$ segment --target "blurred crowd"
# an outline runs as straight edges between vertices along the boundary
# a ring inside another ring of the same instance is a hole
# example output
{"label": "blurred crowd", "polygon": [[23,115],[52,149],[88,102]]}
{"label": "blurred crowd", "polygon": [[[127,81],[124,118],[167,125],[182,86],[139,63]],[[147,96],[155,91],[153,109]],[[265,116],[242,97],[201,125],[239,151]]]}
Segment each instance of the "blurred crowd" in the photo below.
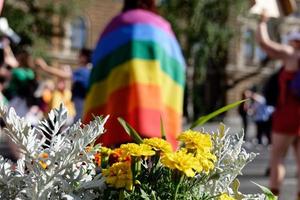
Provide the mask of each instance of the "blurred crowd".
{"label": "blurred crowd", "polygon": [[[83,103],[87,91],[88,83],[91,67],[90,61],[91,51],[87,49],[80,50],[78,57],[78,63],[76,68],[72,69],[70,65],[56,66],[58,67],[49,66],[43,58],[34,58],[28,50],[15,48],[12,51],[10,39],[3,37],[0,41],[0,104],[9,107],[13,107],[18,115],[24,118],[34,126],[38,125],[38,121],[44,117],[51,109],[58,108],[62,102],[67,109],[68,113],[67,125],[70,125],[81,118],[83,111]],[[3,134],[0,134],[0,151],[5,157],[15,161],[18,159],[18,154],[17,147],[10,142]],[[2,127],[5,124],[1,123]]]}
{"label": "blurred crowd", "polygon": [[13,107],[18,115],[25,118],[29,122],[34,125],[50,110],[59,106],[61,102],[65,105],[68,111],[68,124],[72,124],[73,122],[81,117],[83,109],[83,100],[85,96],[88,84],[88,80],[91,67],[90,60],[91,50],[83,49],[79,52],[78,59],[78,66],[73,72],[71,66],[67,65],[56,67],[49,66],[43,58],[33,58],[28,51],[24,49],[18,50],[14,53],[11,49],[10,42],[7,38],[3,38],[1,42],[2,47],[0,50],[1,55],[0,76],[0,97],[3,104],[9,107]]}
{"label": "blurred crowd", "polygon": [[[25,118],[33,126],[38,125],[39,120],[45,116],[51,109],[59,107],[62,102],[68,110],[67,127],[82,118],[84,124],[89,122],[95,116],[110,115],[110,119],[106,124],[107,132],[97,139],[96,143],[101,143],[105,146],[117,146],[132,140],[120,124],[117,118],[122,118],[127,122],[143,137],[160,137],[161,122],[164,122],[166,137],[176,149],[177,145],[176,135],[181,131],[183,99],[185,80],[185,61],[178,42],[169,23],[159,15],[156,8],[157,2],[153,0],[125,0],[122,11],[111,20],[101,35],[93,55],[93,59],[91,63],[91,51],[87,49],[81,49],[78,54],[76,67],[65,65],[51,66],[52,60],[45,60],[39,57],[34,57],[28,49],[19,47],[20,37],[18,40],[1,30],[1,20],[0,24],[0,31],[4,36],[0,41],[0,80],[0,86],[1,102],[8,107],[13,107],[18,115]],[[12,145],[4,145],[0,144],[0,148],[5,146],[12,149],[8,150],[0,149],[1,152],[15,152]],[[5,20],[5,30],[9,28],[7,20]],[[16,161],[17,155],[11,159]],[[16,49],[10,47],[16,45]]]}

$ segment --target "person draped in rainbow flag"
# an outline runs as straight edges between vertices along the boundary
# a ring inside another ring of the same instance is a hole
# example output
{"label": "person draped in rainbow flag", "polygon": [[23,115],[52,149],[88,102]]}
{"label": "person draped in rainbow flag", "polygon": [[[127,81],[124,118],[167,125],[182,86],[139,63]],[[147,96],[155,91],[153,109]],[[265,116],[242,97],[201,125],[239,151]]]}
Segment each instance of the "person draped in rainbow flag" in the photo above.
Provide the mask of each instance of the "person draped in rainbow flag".
{"label": "person draped in rainbow flag", "polygon": [[170,26],[170,24],[156,13],[155,0],[124,0],[124,7],[122,13],[115,17],[108,25],[102,34],[94,52],[92,60],[94,66],[92,70],[89,82],[89,90],[86,98],[84,111],[83,122],[88,123],[94,116],[101,115],[111,115],[106,125],[107,132],[98,139],[96,143],[101,143],[105,146],[117,146],[131,140],[117,120],[118,116],[122,118],[130,124],[143,138],[156,137],[161,137],[160,124],[160,119],[162,119],[166,133],[167,140],[172,143],[174,149],[177,146],[176,137],[181,130],[183,99],[185,80],[185,62],[180,47]]}

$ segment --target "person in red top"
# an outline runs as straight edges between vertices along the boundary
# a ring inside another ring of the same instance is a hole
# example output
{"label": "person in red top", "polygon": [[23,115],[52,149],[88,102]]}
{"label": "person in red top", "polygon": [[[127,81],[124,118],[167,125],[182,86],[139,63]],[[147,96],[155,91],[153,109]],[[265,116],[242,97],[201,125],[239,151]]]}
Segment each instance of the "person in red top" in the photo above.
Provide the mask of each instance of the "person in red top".
{"label": "person in red top", "polygon": [[257,39],[261,46],[270,57],[281,60],[283,65],[283,70],[280,72],[278,80],[279,86],[279,96],[273,117],[272,138],[272,146],[270,164],[271,170],[269,186],[274,194],[279,195],[280,187],[283,181],[285,173],[285,170],[283,162],[289,148],[293,144],[295,144],[297,165],[298,169],[298,199],[300,199],[300,125],[300,102],[290,89],[289,86],[290,81],[294,78],[299,69],[300,51],[300,32],[293,32],[288,35],[288,39],[289,43],[286,45],[272,41],[269,37],[267,29],[267,24],[268,18],[265,13],[263,13],[257,30]]}

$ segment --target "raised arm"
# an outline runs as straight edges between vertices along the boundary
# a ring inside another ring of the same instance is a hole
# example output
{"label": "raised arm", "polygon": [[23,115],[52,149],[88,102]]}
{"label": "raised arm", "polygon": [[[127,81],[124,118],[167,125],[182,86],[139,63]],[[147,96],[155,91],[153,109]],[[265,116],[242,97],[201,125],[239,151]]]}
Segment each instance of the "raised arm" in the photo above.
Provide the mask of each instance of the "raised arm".
{"label": "raised arm", "polygon": [[3,46],[4,60],[5,64],[6,64],[12,67],[18,67],[19,65],[19,64],[14,55],[11,49],[9,40],[8,39],[4,39],[3,42]]}
{"label": "raised arm", "polygon": [[267,26],[267,20],[268,20],[265,14],[262,14],[262,16],[259,24],[258,25],[256,36],[257,36],[257,40],[261,46],[270,57],[277,59],[285,59],[292,55],[294,53],[294,49],[292,46],[286,45],[281,44],[271,40],[268,33]]}
{"label": "raised arm", "polygon": [[61,69],[49,66],[42,58],[38,58],[35,63],[41,70],[51,75],[64,79],[71,79],[72,77],[72,72],[71,70]]}

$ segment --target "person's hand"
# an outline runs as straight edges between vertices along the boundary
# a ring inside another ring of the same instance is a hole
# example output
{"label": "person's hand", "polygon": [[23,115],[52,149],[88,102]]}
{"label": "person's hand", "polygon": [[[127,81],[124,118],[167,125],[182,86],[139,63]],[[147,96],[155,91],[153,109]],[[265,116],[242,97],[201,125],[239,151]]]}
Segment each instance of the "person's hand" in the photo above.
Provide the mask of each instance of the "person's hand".
{"label": "person's hand", "polygon": [[35,65],[39,68],[43,70],[48,66],[46,62],[43,58],[37,58],[35,61]]}
{"label": "person's hand", "polygon": [[72,69],[70,65],[62,65],[61,68],[67,75],[68,73],[68,76],[71,76],[72,74]]}
{"label": "person's hand", "polygon": [[10,42],[8,38],[3,38],[1,41],[3,45],[4,59],[4,63],[9,66],[15,68],[13,67],[17,67],[19,66],[19,62],[16,59],[12,51],[10,46]]}
{"label": "person's hand", "polygon": [[269,17],[267,13],[267,10],[264,9],[261,14],[260,17],[260,22],[267,22],[269,19]]}
{"label": "person's hand", "polygon": [[15,57],[13,56],[5,56],[4,61],[5,64],[13,68],[20,66],[19,65],[19,64]]}

